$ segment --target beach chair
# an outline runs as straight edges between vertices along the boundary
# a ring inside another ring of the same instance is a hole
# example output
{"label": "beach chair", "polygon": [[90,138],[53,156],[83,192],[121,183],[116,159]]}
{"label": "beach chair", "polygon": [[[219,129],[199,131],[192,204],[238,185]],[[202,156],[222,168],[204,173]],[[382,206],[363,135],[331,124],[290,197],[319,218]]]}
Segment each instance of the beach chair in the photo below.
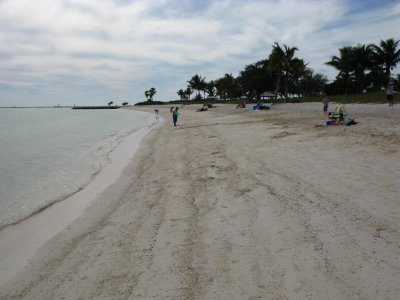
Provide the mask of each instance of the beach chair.
{"label": "beach chair", "polygon": [[331,122],[335,122],[337,124],[343,124],[345,120],[346,113],[345,108],[343,104],[338,104],[335,109],[335,112],[330,112],[328,113],[328,117]]}
{"label": "beach chair", "polygon": [[335,122],[337,124],[343,124],[343,123],[345,119],[345,115],[343,113],[339,113],[329,112],[328,115],[328,117],[331,122]]}

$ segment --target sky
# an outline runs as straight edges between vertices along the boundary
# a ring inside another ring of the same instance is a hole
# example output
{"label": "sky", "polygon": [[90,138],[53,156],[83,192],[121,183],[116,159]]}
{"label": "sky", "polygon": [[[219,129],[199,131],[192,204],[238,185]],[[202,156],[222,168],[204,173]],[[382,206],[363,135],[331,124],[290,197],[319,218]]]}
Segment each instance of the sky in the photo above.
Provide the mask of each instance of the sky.
{"label": "sky", "polygon": [[[298,48],[297,57],[304,59],[315,72],[324,74],[332,81],[338,72],[325,64],[334,55],[339,55],[338,49],[345,46],[375,43],[391,38],[400,40],[400,0],[214,0],[0,0],[0,106],[99,105],[103,105],[110,101],[119,104],[126,101],[132,104],[145,100],[144,92],[152,87],[157,89],[153,100],[166,101],[179,98],[176,91],[187,88],[187,81],[197,73],[208,81],[223,77],[226,72],[235,76],[248,65],[269,57],[274,42]],[[400,73],[398,66],[394,73]]]}

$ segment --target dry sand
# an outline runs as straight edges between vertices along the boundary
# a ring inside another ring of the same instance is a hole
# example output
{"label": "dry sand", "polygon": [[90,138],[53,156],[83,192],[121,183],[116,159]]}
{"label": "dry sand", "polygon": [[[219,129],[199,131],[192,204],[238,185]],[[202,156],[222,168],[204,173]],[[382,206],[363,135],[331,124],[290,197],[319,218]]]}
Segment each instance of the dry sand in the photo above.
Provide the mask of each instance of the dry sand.
{"label": "dry sand", "polygon": [[[242,112],[227,104],[204,112],[196,112],[197,106],[182,107],[177,128],[172,126],[168,107],[158,107],[166,122],[145,137],[138,152],[118,180],[106,189],[74,223],[42,246],[23,271],[1,287],[0,298],[53,299],[397,299],[400,294],[400,155],[400,107],[389,108],[385,105],[347,105],[347,112],[359,122],[357,126],[315,127],[317,123],[323,124],[322,105],[318,103],[276,105],[272,111]],[[152,112],[155,107],[143,107],[139,110]]]}

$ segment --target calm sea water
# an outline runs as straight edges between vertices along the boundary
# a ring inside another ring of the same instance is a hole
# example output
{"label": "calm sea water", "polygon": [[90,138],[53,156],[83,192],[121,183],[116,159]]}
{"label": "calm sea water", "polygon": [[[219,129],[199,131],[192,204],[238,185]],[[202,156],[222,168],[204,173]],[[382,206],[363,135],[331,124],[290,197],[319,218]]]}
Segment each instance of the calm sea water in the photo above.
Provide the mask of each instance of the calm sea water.
{"label": "calm sea water", "polygon": [[128,110],[75,110],[59,108],[19,108],[17,109],[0,109],[0,227],[11,224],[32,214],[44,207],[52,203],[63,199],[85,186],[101,168],[107,164],[108,155],[122,140],[126,136],[136,130],[153,122],[153,116],[139,112]]}

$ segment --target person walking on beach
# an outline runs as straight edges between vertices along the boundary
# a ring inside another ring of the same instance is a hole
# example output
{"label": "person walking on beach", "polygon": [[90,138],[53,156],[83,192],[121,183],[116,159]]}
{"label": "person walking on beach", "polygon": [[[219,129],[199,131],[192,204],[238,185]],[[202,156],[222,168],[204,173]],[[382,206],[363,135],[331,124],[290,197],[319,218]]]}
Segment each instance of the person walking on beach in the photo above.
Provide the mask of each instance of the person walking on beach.
{"label": "person walking on beach", "polygon": [[179,107],[176,107],[175,110],[174,109],[172,113],[173,121],[174,126],[178,126],[176,124],[178,119],[179,111],[178,113]]}
{"label": "person walking on beach", "polygon": [[326,96],[322,99],[323,107],[324,114],[328,114],[327,113],[329,102],[329,100]]}
{"label": "person walking on beach", "polygon": [[388,102],[390,107],[394,105],[394,92],[395,94],[394,88],[394,84],[391,80],[391,83],[390,81],[388,87],[386,91],[387,97]]}

